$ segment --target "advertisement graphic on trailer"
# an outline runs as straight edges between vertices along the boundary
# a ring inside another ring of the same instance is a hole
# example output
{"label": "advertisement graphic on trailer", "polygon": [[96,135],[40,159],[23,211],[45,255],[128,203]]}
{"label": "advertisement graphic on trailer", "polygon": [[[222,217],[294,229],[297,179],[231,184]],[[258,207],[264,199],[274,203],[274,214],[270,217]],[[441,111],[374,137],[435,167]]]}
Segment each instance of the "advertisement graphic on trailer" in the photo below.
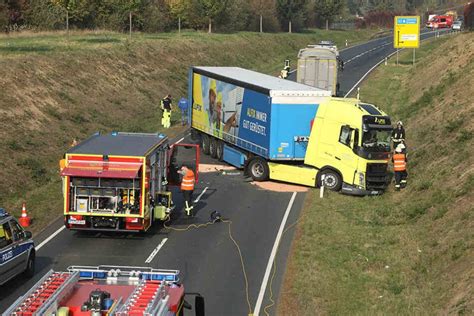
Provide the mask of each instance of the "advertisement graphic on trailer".
{"label": "advertisement graphic on trailer", "polygon": [[192,123],[193,127],[202,130],[219,138],[235,144],[244,141],[250,142],[267,149],[269,144],[270,112],[269,96],[251,90],[201,75],[195,73],[193,79],[193,116]]}

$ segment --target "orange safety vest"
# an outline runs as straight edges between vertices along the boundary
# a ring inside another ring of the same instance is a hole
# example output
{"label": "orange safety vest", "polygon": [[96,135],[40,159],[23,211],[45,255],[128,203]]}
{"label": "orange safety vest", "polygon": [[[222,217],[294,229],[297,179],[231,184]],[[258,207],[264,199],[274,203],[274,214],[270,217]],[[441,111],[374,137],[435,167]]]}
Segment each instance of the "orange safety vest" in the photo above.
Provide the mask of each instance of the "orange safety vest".
{"label": "orange safety vest", "polygon": [[190,191],[194,190],[194,184],[195,182],[194,173],[192,170],[188,169],[188,170],[184,176],[181,183],[181,190],[186,191]]}
{"label": "orange safety vest", "polygon": [[394,171],[405,171],[406,169],[406,158],[405,154],[401,153],[395,153],[393,157],[394,167]]}

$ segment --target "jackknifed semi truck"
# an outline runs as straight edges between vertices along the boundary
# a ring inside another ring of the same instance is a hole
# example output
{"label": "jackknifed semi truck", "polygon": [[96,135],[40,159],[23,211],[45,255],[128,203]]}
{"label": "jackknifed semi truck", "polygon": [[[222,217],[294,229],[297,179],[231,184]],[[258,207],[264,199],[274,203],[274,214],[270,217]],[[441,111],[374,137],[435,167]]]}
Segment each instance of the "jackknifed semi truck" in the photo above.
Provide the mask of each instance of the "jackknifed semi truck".
{"label": "jackknifed semi truck", "polygon": [[355,195],[373,195],[382,193],[388,184],[387,166],[390,155],[391,120],[388,115],[373,105],[361,102],[356,99],[345,99],[331,97],[332,92],[236,67],[192,67],[189,72],[189,99],[192,105],[189,115],[193,135],[200,138],[203,152],[239,168],[243,168],[256,181],[264,181],[269,179],[309,186],[318,186],[322,184],[329,189]]}
{"label": "jackknifed semi truck", "polygon": [[173,208],[171,193],[168,189],[168,185],[179,185],[179,176],[177,172],[181,164],[185,164],[194,171],[196,179],[198,178],[199,150],[198,145],[188,144],[171,144],[165,135],[158,134],[112,132],[108,134],[97,133],[68,150],[60,164],[63,181],[64,211],[64,221],[67,228],[73,230],[91,230],[140,232],[147,231],[155,221],[162,221],[166,219]]}

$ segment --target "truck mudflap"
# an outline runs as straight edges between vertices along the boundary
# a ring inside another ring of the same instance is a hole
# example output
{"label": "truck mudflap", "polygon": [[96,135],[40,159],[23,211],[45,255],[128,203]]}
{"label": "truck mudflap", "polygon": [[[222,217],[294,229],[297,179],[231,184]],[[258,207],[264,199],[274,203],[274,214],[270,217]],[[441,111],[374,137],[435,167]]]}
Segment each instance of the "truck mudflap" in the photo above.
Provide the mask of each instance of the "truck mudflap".
{"label": "truck mudflap", "polygon": [[382,190],[368,190],[359,188],[353,185],[350,185],[344,182],[343,182],[341,190],[341,193],[349,195],[359,196],[363,196],[372,195],[370,196],[380,195],[384,193],[384,191]]}

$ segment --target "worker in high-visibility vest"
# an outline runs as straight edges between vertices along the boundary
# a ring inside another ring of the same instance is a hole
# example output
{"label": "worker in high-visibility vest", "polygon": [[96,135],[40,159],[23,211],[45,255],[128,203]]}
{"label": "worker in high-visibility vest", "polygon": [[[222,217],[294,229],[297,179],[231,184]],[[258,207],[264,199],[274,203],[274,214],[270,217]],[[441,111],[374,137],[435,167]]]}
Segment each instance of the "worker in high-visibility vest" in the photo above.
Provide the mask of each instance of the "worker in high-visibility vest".
{"label": "worker in high-visibility vest", "polygon": [[406,187],[407,181],[407,167],[406,169],[407,161],[407,156],[405,151],[405,147],[403,144],[399,144],[396,148],[394,154],[392,158],[395,178],[395,188],[398,192],[402,188]]}
{"label": "worker in high-visibility vest", "polygon": [[185,165],[183,165],[180,170],[179,172],[182,176],[181,187],[181,189],[183,193],[185,204],[185,211],[187,216],[193,216],[192,212],[193,208],[192,201],[192,197],[194,189],[195,181],[195,177],[194,172]]}
{"label": "worker in high-visibility vest", "polygon": [[283,79],[287,79],[288,76],[290,72],[290,62],[289,60],[285,60],[285,65],[284,67],[280,72],[279,78]]}
{"label": "worker in high-visibility vest", "polygon": [[161,100],[161,105],[163,112],[162,121],[161,121],[164,128],[169,128],[171,125],[171,118],[172,102],[171,95],[169,94]]}

